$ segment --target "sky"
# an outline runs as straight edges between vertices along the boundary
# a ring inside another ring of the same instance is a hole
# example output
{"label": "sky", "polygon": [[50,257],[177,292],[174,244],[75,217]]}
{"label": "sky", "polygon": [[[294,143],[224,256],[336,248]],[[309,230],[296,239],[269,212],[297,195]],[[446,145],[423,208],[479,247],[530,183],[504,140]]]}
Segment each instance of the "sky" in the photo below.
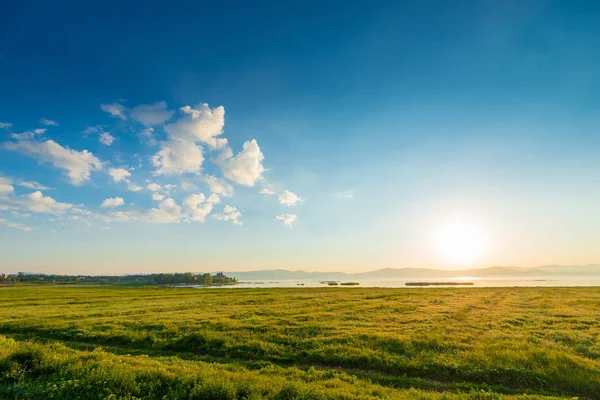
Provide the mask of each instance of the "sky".
{"label": "sky", "polygon": [[594,1],[381,1],[370,1],[140,2],[9,2],[0,14],[0,272],[24,271],[77,274],[117,274],[151,272],[287,269],[354,272],[403,267],[454,269],[506,265],[527,267],[552,264],[579,265],[600,262],[600,5]]}

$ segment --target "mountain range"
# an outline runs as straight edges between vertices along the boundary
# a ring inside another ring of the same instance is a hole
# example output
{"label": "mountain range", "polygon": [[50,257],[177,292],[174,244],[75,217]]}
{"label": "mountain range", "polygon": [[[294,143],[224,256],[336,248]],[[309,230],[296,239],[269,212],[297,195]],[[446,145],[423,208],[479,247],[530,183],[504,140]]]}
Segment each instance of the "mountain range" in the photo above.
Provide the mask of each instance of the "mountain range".
{"label": "mountain range", "polygon": [[583,266],[571,266],[553,265],[528,268],[505,266],[495,266],[477,269],[457,270],[445,270],[421,268],[386,268],[373,271],[356,273],[332,272],[312,272],[300,270],[285,270],[281,269],[238,272],[223,272],[228,276],[234,277],[241,281],[250,280],[304,279],[327,280],[397,280],[421,278],[455,278],[462,277],[493,278],[501,278],[536,277],[540,278],[556,276],[600,276],[600,264],[591,264]]}

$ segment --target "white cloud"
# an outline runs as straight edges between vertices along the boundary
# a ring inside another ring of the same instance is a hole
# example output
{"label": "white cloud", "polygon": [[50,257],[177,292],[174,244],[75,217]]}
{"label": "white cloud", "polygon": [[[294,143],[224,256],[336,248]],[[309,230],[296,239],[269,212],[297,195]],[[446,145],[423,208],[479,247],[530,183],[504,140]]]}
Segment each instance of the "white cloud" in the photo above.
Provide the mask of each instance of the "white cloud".
{"label": "white cloud", "polygon": [[261,175],[264,171],[264,166],[260,163],[265,159],[255,139],[247,141],[243,144],[243,150],[233,157],[231,149],[226,149],[223,153],[222,157],[219,162],[224,176],[228,179],[239,184],[251,187],[255,184],[257,180],[261,179]]}
{"label": "white cloud", "polygon": [[58,123],[52,120],[44,118],[41,118],[38,122],[44,125],[51,126],[58,126]]}
{"label": "white cloud", "polygon": [[90,179],[90,172],[102,169],[102,162],[90,152],[86,150],[80,151],[73,150],[62,146],[52,140],[41,141],[36,141],[28,135],[16,135],[17,141],[13,142],[5,142],[3,145],[6,149],[20,152],[34,157],[38,159],[42,162],[47,162],[58,168],[66,170],[66,174],[70,182],[75,185],[80,185],[84,182]]}
{"label": "white cloud", "polygon": [[224,107],[218,107],[212,110],[204,103],[193,108],[189,106],[182,107],[181,112],[185,115],[172,124],[167,124],[164,128],[170,139],[161,143],[161,150],[152,157],[152,163],[157,169],[154,174],[162,175],[200,172],[204,160],[203,149],[198,143],[205,143],[211,148],[218,148],[226,145],[228,140],[216,137],[221,134],[224,123]]}
{"label": "white cloud", "polygon": [[154,136],[154,129],[151,127],[147,127],[140,132],[138,136],[142,139],[142,141],[151,146],[153,146],[157,144],[157,142]]}
{"label": "white cloud", "polygon": [[223,214],[213,214],[213,218],[219,220],[227,221],[231,221],[235,225],[241,225],[243,224],[239,219],[242,215],[240,211],[235,207],[228,205],[226,205],[223,210]]}
{"label": "white cloud", "polygon": [[289,207],[296,205],[299,201],[304,201],[294,193],[287,190],[284,190],[282,194],[279,196],[279,200],[280,204],[285,205]]}
{"label": "white cloud", "polygon": [[183,216],[181,213],[182,209],[172,198],[166,198],[161,201],[157,208],[152,208],[145,212],[138,209],[131,209],[123,211],[115,211],[105,214],[102,218],[105,223],[131,221],[140,221],[154,223],[175,223],[180,221]]}
{"label": "white cloud", "polygon": [[10,123],[0,122],[0,129],[5,128],[10,128],[12,127],[12,123]]}
{"label": "white cloud", "polygon": [[291,227],[294,222],[298,220],[298,219],[297,215],[293,214],[283,214],[275,216],[275,219],[281,221],[287,226]]}
{"label": "white cloud", "polygon": [[34,228],[28,226],[20,223],[15,223],[7,220],[3,218],[0,218],[0,224],[2,224],[6,226],[28,232],[34,229]]}
{"label": "white cloud", "polygon": [[110,168],[108,172],[109,174],[112,178],[114,182],[118,182],[122,181],[129,182],[128,178],[132,175],[130,172],[123,168]]}
{"label": "white cloud", "polygon": [[109,223],[115,221],[121,222],[126,221],[134,221],[139,220],[144,218],[143,214],[135,210],[130,210],[126,211],[118,211],[107,213],[104,217],[104,222]]}
{"label": "white cloud", "polygon": [[268,188],[262,188],[259,192],[259,194],[267,195],[276,195],[276,192]]}
{"label": "white cloud", "polygon": [[144,188],[140,186],[134,184],[130,184],[129,186],[128,184],[128,190],[134,192],[142,191]]}
{"label": "white cloud", "polygon": [[81,132],[85,135],[84,136],[95,133],[101,133],[104,129],[103,127],[99,125],[94,125],[96,126],[89,126],[84,130]]}
{"label": "white cloud", "polygon": [[217,178],[214,176],[205,176],[201,178],[206,184],[211,191],[212,192],[224,196],[228,197],[232,196],[233,192],[233,187],[228,183],[224,180]]}
{"label": "white cloud", "polygon": [[203,193],[193,194],[185,198],[183,202],[186,211],[191,214],[191,219],[195,221],[204,222],[208,214],[209,215],[213,208],[213,204],[209,202],[205,202],[206,199]]}
{"label": "white cloud", "polygon": [[68,216],[68,219],[71,220],[77,221],[79,223],[88,226],[93,226],[93,225],[88,219],[80,217],[81,216],[75,216],[71,215],[73,216]]}
{"label": "white cloud", "polygon": [[172,139],[190,142],[200,142],[205,143],[212,148],[219,148],[224,146],[228,143],[226,139],[216,137],[222,134],[224,123],[225,109],[221,106],[217,107],[211,110],[208,104],[200,104],[193,108],[189,106],[185,106],[180,109],[184,116],[174,123],[165,126],[165,130]]}
{"label": "white cloud", "polygon": [[41,190],[39,191],[45,190],[49,190],[50,188],[37,182],[33,181],[22,181],[22,180],[17,183],[20,186],[28,188],[34,190]]}
{"label": "white cloud", "polygon": [[170,119],[173,116],[174,112],[167,109],[167,103],[164,101],[160,101],[153,104],[147,104],[139,105],[133,108],[130,113],[131,118],[147,126],[158,125],[163,123]]}
{"label": "white cloud", "polygon": [[82,209],[82,208],[77,207],[73,207],[70,211],[74,214],[79,214],[88,216],[92,216],[95,214],[91,212],[92,211]]}
{"label": "white cloud", "polygon": [[33,133],[37,135],[43,134],[43,133],[47,132],[47,129],[45,128],[38,128],[34,130]]}
{"label": "white cloud", "polygon": [[13,201],[18,205],[31,211],[40,213],[61,214],[71,209],[74,206],[71,204],[58,202],[50,196],[44,196],[40,190],[26,195],[21,195]]}
{"label": "white cloud", "polygon": [[197,187],[194,183],[184,180],[180,183],[181,190],[182,189],[188,191],[189,191],[197,189]]}
{"label": "white cloud", "polygon": [[116,197],[112,198],[108,198],[104,200],[101,204],[100,208],[111,208],[118,207],[124,205],[124,199],[120,197]]}
{"label": "white cloud", "polygon": [[0,176],[0,197],[1,197],[5,196],[14,192],[14,188],[12,185],[12,180]]}
{"label": "white cloud", "polygon": [[114,137],[108,132],[104,132],[100,135],[99,140],[99,142],[104,145],[109,146],[115,141],[115,137]]}
{"label": "white cloud", "polygon": [[110,114],[111,116],[120,118],[122,120],[126,120],[127,118],[124,113],[126,108],[122,105],[118,103],[113,103],[111,104],[101,104],[101,110],[106,112]]}
{"label": "white cloud", "polygon": [[158,193],[153,193],[152,195],[152,199],[156,201],[162,201],[165,197],[166,196]]}
{"label": "white cloud", "polygon": [[161,142],[161,149],[157,154],[152,157],[152,164],[159,169],[155,170],[155,174],[160,175],[181,174],[187,172],[200,172],[204,159],[202,151],[202,147],[190,142],[176,140]]}
{"label": "white cloud", "polygon": [[166,198],[160,203],[158,208],[153,208],[149,210],[145,217],[148,222],[159,223],[169,223],[178,222],[181,216],[181,212],[182,208],[178,205],[175,202],[172,198]]}
{"label": "white cloud", "polygon": [[220,203],[220,199],[218,195],[214,193],[210,195],[206,200],[207,203],[215,204],[219,204]]}
{"label": "white cloud", "polygon": [[158,184],[154,183],[151,183],[146,186],[147,189],[153,192],[159,191],[163,188]]}

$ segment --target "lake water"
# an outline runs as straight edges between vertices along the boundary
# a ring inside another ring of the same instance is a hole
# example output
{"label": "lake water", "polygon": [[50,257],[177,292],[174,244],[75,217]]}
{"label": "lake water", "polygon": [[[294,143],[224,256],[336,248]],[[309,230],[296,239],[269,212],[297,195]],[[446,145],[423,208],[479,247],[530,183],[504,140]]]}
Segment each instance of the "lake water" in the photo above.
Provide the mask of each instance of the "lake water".
{"label": "lake water", "polygon": [[[313,279],[307,280],[302,279],[288,280],[284,279],[274,280],[254,280],[240,281],[237,285],[215,286],[221,288],[289,288],[294,287],[298,288],[309,287],[370,287],[393,288],[421,288],[423,287],[406,286],[406,282],[472,282],[474,285],[462,286],[440,286],[443,287],[466,288],[473,287],[555,287],[596,286],[600,286],[600,276],[557,276],[553,277],[546,276],[538,278],[534,277],[520,278],[476,278],[472,277],[450,278],[442,278],[438,279],[432,278],[397,280],[369,280],[335,281],[340,283],[347,282],[359,282],[358,286],[330,286],[322,281]],[[188,285],[184,287],[207,288],[204,286]],[[424,286],[429,288],[438,286]]]}

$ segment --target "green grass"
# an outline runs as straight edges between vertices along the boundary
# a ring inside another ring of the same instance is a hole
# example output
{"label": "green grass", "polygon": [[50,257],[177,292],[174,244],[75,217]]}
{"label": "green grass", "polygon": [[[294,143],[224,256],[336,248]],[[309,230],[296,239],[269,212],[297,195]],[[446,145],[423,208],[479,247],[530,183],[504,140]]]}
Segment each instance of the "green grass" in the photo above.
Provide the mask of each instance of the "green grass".
{"label": "green grass", "polygon": [[136,399],[264,399],[388,398],[393,399],[534,399],[565,398],[600,399],[600,288],[524,288],[380,289],[368,288],[212,289],[29,286],[0,288],[0,398],[31,399]]}

